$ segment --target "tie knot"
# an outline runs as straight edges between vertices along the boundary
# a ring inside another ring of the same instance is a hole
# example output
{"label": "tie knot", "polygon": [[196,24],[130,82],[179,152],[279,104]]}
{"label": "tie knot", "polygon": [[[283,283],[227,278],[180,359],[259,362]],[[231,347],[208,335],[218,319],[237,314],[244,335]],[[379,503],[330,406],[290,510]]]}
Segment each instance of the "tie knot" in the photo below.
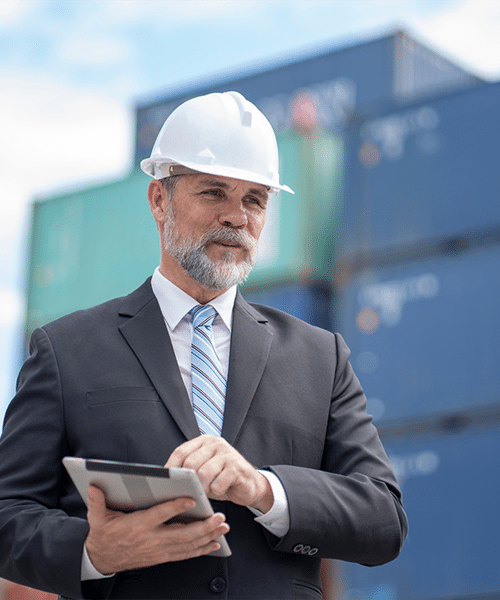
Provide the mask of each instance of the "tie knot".
{"label": "tie knot", "polygon": [[218,313],[211,305],[208,304],[204,305],[198,305],[194,307],[189,311],[191,315],[194,328],[202,327],[206,327],[210,328],[215,318]]}

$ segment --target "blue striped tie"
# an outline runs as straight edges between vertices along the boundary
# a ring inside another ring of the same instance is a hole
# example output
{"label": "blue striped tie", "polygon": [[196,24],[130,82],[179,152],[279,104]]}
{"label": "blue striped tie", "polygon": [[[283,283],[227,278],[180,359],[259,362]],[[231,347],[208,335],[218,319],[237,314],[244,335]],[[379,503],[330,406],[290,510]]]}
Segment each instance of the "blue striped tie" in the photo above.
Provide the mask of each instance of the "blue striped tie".
{"label": "blue striped tie", "polygon": [[192,399],[194,412],[198,423],[201,434],[221,435],[223,419],[226,387],[226,380],[223,374],[221,365],[213,344],[211,326],[218,312],[210,305],[197,305],[190,312],[193,324],[193,335],[191,351],[192,376]]}

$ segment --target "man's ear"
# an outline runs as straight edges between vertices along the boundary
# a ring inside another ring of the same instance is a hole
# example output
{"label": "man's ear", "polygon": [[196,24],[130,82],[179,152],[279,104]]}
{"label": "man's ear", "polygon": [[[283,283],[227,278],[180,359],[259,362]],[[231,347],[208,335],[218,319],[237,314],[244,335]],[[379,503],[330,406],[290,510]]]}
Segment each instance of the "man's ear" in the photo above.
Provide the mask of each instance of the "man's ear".
{"label": "man's ear", "polygon": [[167,194],[162,182],[159,180],[153,179],[149,184],[147,194],[151,212],[157,224],[162,224],[165,216],[168,199]]}

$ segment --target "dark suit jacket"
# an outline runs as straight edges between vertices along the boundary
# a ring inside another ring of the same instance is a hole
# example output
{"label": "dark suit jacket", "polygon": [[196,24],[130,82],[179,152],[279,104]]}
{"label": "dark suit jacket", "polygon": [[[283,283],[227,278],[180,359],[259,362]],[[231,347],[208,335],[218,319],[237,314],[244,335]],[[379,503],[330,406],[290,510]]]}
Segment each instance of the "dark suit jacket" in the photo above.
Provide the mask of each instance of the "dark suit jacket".
{"label": "dark suit jacket", "polygon": [[163,465],[176,447],[199,433],[161,313],[148,281],[132,294],[58,320],[33,332],[30,355],[20,373],[17,393],[8,410],[0,448],[0,577],[73,598],[224,598],[239,599],[320,598],[319,564],[321,556],[373,565],[393,560],[400,551],[407,527],[398,486],[370,417],[365,413],[365,397],[348,361],[349,352],[341,337],[311,326],[273,309],[248,304],[238,295],[235,303],[223,435],[254,466],[271,469],[282,481],[289,502],[290,530],[281,541],[265,530],[247,508],[228,503],[214,503],[216,509],[226,513],[231,530],[227,537],[234,554],[229,558],[204,557],[120,574],[110,579],[80,583],[81,554],[88,528],[85,506],[60,463],[65,455]]}

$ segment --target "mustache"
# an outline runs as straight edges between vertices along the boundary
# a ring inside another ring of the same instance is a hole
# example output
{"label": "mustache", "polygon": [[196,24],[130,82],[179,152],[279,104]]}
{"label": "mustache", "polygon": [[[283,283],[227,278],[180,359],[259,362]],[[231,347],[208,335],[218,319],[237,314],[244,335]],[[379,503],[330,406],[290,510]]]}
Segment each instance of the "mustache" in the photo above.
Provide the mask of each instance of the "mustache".
{"label": "mustache", "polygon": [[249,251],[255,247],[255,242],[248,233],[226,227],[220,227],[215,230],[205,233],[202,237],[200,241],[203,246],[206,246],[208,243],[213,242],[225,243],[230,242],[241,246],[244,250]]}

